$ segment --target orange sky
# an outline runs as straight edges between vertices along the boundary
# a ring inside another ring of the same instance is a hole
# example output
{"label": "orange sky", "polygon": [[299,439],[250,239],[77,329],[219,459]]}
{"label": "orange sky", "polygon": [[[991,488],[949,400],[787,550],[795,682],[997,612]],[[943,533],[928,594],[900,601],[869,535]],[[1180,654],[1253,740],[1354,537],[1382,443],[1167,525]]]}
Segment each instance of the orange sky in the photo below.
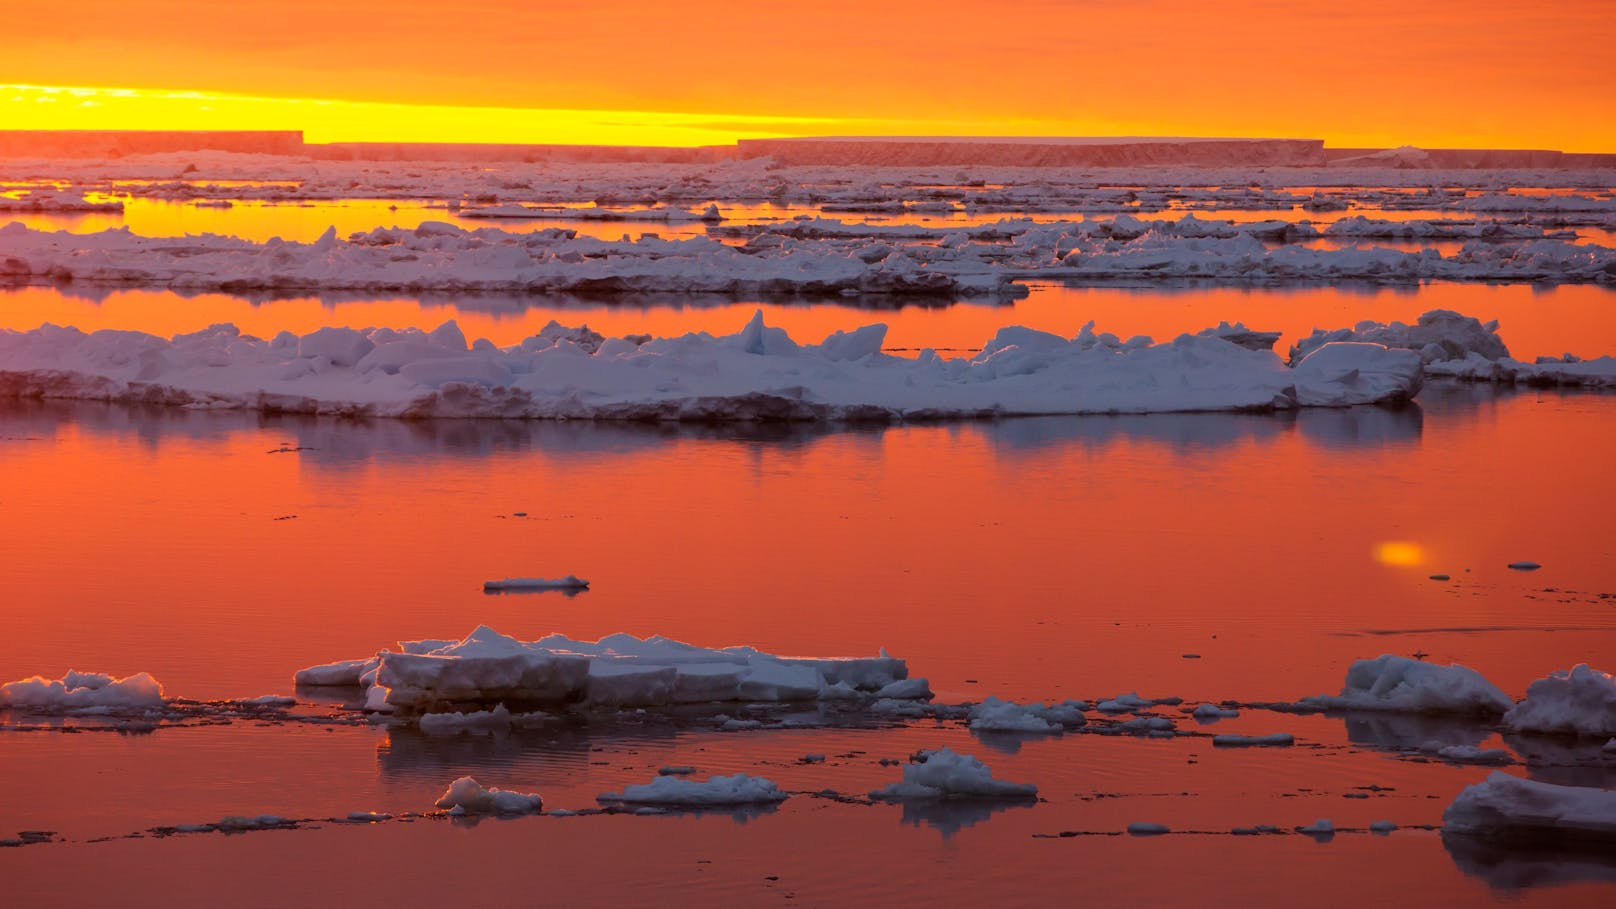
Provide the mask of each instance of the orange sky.
{"label": "orange sky", "polygon": [[[1268,0],[1048,0],[995,4],[910,0],[741,5],[725,0],[627,0],[598,4],[537,4],[524,0],[232,0],[7,0],[0,86],[81,86],[191,91],[201,97],[39,101],[37,95],[0,88],[0,116],[8,127],[305,127],[311,140],[453,138],[480,141],[726,142],[740,135],[938,133],[1307,136],[1339,145],[1509,146],[1616,152],[1616,2],[1573,0],[1552,4],[1522,0],[1360,0],[1344,5]],[[381,102],[310,113],[310,106],[213,98],[220,93],[258,98]]]}

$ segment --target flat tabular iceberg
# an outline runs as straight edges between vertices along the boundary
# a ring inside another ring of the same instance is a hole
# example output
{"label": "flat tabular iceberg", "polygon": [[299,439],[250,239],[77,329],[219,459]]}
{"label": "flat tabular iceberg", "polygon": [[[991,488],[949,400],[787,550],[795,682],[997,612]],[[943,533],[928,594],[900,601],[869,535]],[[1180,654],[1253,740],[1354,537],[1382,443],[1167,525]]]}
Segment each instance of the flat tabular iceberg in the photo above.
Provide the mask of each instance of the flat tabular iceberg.
{"label": "flat tabular iceberg", "polygon": [[1583,787],[1563,786],[1523,779],[1500,771],[1462,791],[1444,813],[1444,832],[1461,833],[1476,836],[1559,836],[1616,839],[1616,791]]}
{"label": "flat tabular iceberg", "polygon": [[1378,658],[1355,661],[1349,668],[1344,686],[1339,696],[1320,695],[1301,699],[1301,705],[1330,710],[1371,710],[1416,713],[1440,713],[1498,715],[1514,706],[1513,700],[1475,671],[1457,664],[1443,666],[1383,653]]}
{"label": "flat tabular iceberg", "polygon": [[1575,735],[1603,738],[1616,735],[1616,677],[1582,663],[1568,671],[1560,670],[1533,682],[1528,687],[1525,699],[1511,708],[1503,717],[1503,726],[1514,731]]}
{"label": "flat tabular iceberg", "polygon": [[526,644],[482,625],[461,641],[436,640],[401,643],[399,652],[382,650],[373,661],[353,660],[309,668],[298,673],[298,682],[369,687],[371,706],[410,714],[439,713],[454,705],[582,705],[624,707],[731,701],[808,701],[847,693],[870,698],[908,676],[904,660],[885,656],[861,658],[792,658],[763,653],[749,647],[703,648],[656,636],[642,640],[626,634],[611,635],[596,642],[576,641],[557,634]]}
{"label": "flat tabular iceberg", "polygon": [[1031,784],[1017,783],[995,779],[990,769],[974,756],[957,753],[945,747],[937,750],[920,752],[920,762],[906,764],[903,769],[903,780],[870,793],[872,798],[882,800],[916,800],[955,798],[1030,799],[1036,796],[1037,787]]}
{"label": "flat tabular iceberg", "polygon": [[62,679],[50,680],[37,676],[0,685],[0,708],[26,708],[51,712],[103,709],[109,710],[155,708],[163,706],[162,686],[146,672],[119,679],[105,674],[69,671]]}
{"label": "flat tabular iceberg", "polygon": [[325,328],[300,337],[285,332],[266,342],[225,324],[167,340],[136,332],[105,330],[89,334],[49,324],[28,332],[0,331],[0,397],[57,397],[190,407],[394,417],[683,420],[844,419],[882,420],[1049,414],[1265,410],[1403,402],[1417,394],[1423,379],[1419,354],[1368,343],[1325,344],[1290,368],[1271,350],[1251,350],[1211,333],[1184,335],[1162,344],[1085,331],[1072,339],[1019,327],[1003,328],[971,359],[944,359],[927,350],[914,359],[883,354],[884,324],[833,334],[817,345],[799,345],[782,330],[765,326],[760,312],[739,333],[721,338],[702,333],[637,342],[621,338],[580,343],[559,326],[503,350],[482,339],[471,345],[452,321],[432,331]]}

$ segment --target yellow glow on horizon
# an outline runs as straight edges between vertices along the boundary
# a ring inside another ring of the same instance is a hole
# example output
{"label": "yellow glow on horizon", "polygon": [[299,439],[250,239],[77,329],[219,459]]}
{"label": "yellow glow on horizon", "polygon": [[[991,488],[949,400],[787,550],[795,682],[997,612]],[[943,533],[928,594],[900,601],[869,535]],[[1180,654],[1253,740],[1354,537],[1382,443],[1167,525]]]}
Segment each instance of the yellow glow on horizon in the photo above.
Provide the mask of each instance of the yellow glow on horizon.
{"label": "yellow glow on horizon", "polygon": [[307,142],[477,142],[545,144],[694,146],[732,143],[738,137],[776,138],[848,123],[820,118],[740,115],[728,116],[643,111],[543,109],[407,104],[326,99],[260,97],[225,93],[144,89],[0,84],[0,125],[13,130],[302,130]]}
{"label": "yellow glow on horizon", "polygon": [[1425,552],[1419,544],[1405,541],[1388,541],[1377,544],[1374,551],[1375,559],[1384,564],[1399,567],[1411,567],[1421,565],[1425,560]]}

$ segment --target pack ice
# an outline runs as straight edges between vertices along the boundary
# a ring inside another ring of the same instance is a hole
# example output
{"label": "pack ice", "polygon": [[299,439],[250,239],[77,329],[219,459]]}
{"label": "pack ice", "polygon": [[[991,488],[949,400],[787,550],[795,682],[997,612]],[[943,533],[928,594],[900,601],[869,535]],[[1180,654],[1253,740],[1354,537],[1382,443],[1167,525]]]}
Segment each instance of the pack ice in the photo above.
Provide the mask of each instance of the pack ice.
{"label": "pack ice", "polygon": [[1497,837],[1547,836],[1569,838],[1616,839],[1616,791],[1585,787],[1556,785],[1521,778],[1496,770],[1486,779],[1463,790],[1443,813],[1444,832]]}
{"label": "pack ice", "polygon": [[791,658],[764,653],[749,647],[705,648],[658,636],[642,639],[626,634],[614,634],[595,642],[578,641],[556,634],[527,644],[482,625],[461,641],[430,640],[401,643],[399,651],[382,650],[375,658],[312,666],[295,674],[297,684],[367,687],[367,708],[406,714],[443,713],[457,705],[578,705],[608,707],[638,707],[728,701],[808,701],[826,698],[893,696],[908,673],[904,660],[883,656],[861,658]]}
{"label": "pack ice", "polygon": [[0,685],[0,708],[26,708],[50,712],[121,710],[163,707],[162,686],[147,673],[142,672],[125,678],[115,678],[106,674],[69,671],[60,679],[52,680],[37,676]]}
{"label": "pack ice", "polygon": [[551,324],[541,333],[503,350],[482,339],[471,345],[452,321],[430,332],[415,330],[323,328],[300,337],[285,332],[266,342],[225,324],[167,339],[136,332],[105,330],[89,334],[49,324],[28,332],[0,331],[0,396],[71,398],[212,408],[390,417],[673,420],[846,419],[884,420],[1008,415],[1253,410],[1402,402],[1416,395],[1423,381],[1420,355],[1367,342],[1327,343],[1288,367],[1274,352],[1240,345],[1249,333],[1235,325],[1158,343],[1142,336],[1125,341],[1087,326],[1073,339],[1013,325],[1002,329],[971,359],[945,359],[928,350],[913,359],[884,354],[885,324],[834,333],[818,344],[799,344],[780,329],[766,326],[760,311],[739,333],[718,338],[704,332],[638,342]]}
{"label": "pack ice", "polygon": [[1330,710],[1369,710],[1414,713],[1500,715],[1515,705],[1512,699],[1474,670],[1457,664],[1443,666],[1388,654],[1371,659],[1357,660],[1349,667],[1343,689],[1338,696],[1322,695],[1302,698],[1301,706]]}

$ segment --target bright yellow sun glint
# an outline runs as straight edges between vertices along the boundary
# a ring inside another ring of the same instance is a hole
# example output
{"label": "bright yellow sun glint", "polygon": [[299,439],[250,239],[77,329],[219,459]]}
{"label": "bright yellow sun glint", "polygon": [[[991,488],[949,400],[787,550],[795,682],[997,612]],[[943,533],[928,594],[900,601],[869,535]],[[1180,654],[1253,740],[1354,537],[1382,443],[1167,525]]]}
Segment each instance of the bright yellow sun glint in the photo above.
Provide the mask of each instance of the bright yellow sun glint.
{"label": "bright yellow sun glint", "polygon": [[1388,541],[1377,544],[1374,549],[1374,558],[1384,564],[1403,567],[1418,565],[1425,561],[1425,552],[1419,544],[1405,541]]}

